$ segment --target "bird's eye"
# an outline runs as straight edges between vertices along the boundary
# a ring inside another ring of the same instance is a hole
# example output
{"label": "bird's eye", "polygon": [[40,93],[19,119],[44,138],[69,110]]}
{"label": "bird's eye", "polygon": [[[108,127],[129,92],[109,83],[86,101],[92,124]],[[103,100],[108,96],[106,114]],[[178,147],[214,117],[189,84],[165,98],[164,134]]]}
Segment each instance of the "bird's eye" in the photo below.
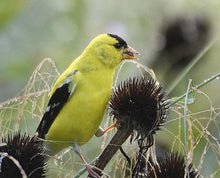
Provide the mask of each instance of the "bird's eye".
{"label": "bird's eye", "polygon": [[119,49],[123,46],[119,43],[115,43],[117,44],[114,44],[114,47],[117,49]]}

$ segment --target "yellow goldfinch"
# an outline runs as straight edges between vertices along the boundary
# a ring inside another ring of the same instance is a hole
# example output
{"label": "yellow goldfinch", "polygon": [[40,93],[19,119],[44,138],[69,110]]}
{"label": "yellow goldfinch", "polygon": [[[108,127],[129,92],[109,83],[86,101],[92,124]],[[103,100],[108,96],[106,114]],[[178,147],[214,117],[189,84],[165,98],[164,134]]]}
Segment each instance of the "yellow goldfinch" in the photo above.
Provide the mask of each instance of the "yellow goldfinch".
{"label": "yellow goldfinch", "polygon": [[45,143],[46,149],[50,155],[54,155],[66,147],[73,146],[74,151],[78,154],[85,164],[88,171],[94,177],[98,177],[98,176],[85,161],[81,154],[78,146],[82,145],[88,142],[95,133],[99,130],[99,126],[102,120],[108,102],[110,98],[114,75],[116,67],[125,59],[137,59],[133,54],[138,54],[135,50],[128,46],[126,42],[123,39],[116,35],[110,34],[101,34],[91,41],[89,45],[79,57],[75,59],[72,63],[60,76],[55,83],[50,94],[50,99],[44,115],[37,129],[38,137],[45,139]]}

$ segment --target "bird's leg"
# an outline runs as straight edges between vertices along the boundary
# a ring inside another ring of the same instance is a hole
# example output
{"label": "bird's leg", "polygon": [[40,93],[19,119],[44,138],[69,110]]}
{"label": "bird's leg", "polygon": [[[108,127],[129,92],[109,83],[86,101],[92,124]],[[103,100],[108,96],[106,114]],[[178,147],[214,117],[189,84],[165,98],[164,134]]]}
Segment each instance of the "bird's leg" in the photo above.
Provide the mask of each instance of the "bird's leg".
{"label": "bird's leg", "polygon": [[101,127],[100,126],[98,130],[95,134],[96,137],[100,137],[112,129],[118,126],[118,123],[116,123],[112,125],[106,129],[105,130]]}
{"label": "bird's leg", "polygon": [[74,144],[73,147],[74,152],[78,155],[79,155],[79,156],[84,164],[85,164],[87,170],[90,176],[92,176],[94,178],[101,178],[101,176],[93,170],[93,167],[88,164],[82,155],[79,147],[77,144]]}

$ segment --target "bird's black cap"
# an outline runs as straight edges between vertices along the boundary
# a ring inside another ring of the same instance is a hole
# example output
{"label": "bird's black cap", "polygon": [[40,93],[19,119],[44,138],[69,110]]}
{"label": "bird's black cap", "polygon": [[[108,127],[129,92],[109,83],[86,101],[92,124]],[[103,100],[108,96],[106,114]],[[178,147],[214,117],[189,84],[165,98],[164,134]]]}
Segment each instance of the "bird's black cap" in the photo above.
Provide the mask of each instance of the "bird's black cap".
{"label": "bird's black cap", "polygon": [[120,37],[116,35],[112,34],[107,34],[110,36],[114,38],[119,42],[114,45],[115,47],[115,48],[119,49],[123,47],[126,48],[127,47],[127,43]]}

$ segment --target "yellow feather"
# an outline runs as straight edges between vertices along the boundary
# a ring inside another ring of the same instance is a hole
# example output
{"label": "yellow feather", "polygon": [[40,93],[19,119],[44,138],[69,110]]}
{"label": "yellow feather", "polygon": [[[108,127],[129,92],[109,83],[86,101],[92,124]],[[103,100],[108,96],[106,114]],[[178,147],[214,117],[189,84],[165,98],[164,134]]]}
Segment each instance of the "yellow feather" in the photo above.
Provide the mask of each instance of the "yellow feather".
{"label": "yellow feather", "polygon": [[102,120],[106,106],[108,102],[110,97],[112,84],[113,80],[113,70],[105,70],[103,71],[97,71],[92,74],[83,74],[83,80],[80,79],[82,75],[76,78],[77,84],[76,89],[73,95],[67,102],[60,112],[55,121],[50,128],[48,134],[46,135],[46,139],[61,142],[61,144],[54,144],[53,149],[60,150],[75,143],[81,145],[89,141],[89,140],[96,132]]}

